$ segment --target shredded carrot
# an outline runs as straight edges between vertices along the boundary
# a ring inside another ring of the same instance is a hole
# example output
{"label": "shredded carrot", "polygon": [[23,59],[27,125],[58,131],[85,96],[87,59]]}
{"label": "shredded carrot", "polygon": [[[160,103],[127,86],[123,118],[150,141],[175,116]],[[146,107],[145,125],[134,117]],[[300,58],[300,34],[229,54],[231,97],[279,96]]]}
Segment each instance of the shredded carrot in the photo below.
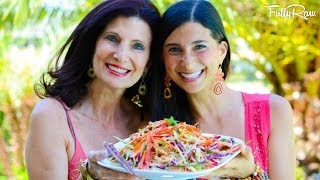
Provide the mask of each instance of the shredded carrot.
{"label": "shredded carrot", "polygon": [[178,123],[172,118],[154,122],[150,122],[147,126],[130,136],[129,139],[128,145],[123,147],[120,151],[120,154],[125,155],[126,159],[135,167],[142,169],[157,168],[169,170],[192,171],[210,168],[217,166],[223,158],[241,150],[241,144],[235,142],[229,137],[213,134],[205,137],[197,127],[184,123]]}

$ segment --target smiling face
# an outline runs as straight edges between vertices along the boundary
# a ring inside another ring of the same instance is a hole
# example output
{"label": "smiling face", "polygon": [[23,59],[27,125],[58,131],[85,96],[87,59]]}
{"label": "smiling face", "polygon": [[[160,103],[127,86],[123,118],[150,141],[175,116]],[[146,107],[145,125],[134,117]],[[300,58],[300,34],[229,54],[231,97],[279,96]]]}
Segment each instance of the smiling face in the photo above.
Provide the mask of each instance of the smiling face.
{"label": "smiling face", "polygon": [[217,72],[219,64],[222,64],[224,58],[227,52],[227,46],[226,42],[222,42],[219,44],[211,35],[211,31],[198,23],[192,22],[188,22],[174,30],[166,40],[164,44],[163,52],[164,62],[166,67],[166,71],[170,78],[180,87],[189,93],[195,93],[200,91],[204,88],[209,88],[213,85],[216,71]]}
{"label": "smiling face", "polygon": [[97,39],[95,52],[93,58],[93,67],[97,80],[101,80],[110,86],[116,88],[127,88],[133,86],[141,77],[149,58],[151,42],[151,30],[147,23],[137,17],[117,17],[107,25],[105,29],[98,39]]}

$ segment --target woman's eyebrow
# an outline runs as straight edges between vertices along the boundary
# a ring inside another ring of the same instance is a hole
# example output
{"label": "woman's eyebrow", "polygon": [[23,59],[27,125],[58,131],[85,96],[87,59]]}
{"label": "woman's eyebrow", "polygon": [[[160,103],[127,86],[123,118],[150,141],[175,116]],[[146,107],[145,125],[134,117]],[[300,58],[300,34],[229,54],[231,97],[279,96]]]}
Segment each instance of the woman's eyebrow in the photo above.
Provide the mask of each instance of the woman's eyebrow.
{"label": "woman's eyebrow", "polygon": [[164,48],[165,46],[165,48],[171,46],[179,46],[179,44],[175,43],[167,43],[169,44],[165,44]]}
{"label": "woman's eyebrow", "polygon": [[199,40],[192,42],[192,44],[196,44],[206,42],[205,40]]}
{"label": "woman's eyebrow", "polygon": [[[179,44],[175,43],[167,43],[169,44],[165,44],[164,48],[165,46],[165,48],[169,46],[179,46]],[[204,40],[197,40],[191,43],[192,44],[200,44],[198,43],[208,42]]]}
{"label": "woman's eyebrow", "polygon": [[106,30],[101,34],[104,35],[110,34],[114,35],[119,36],[118,33],[117,33],[113,31],[107,30]]}

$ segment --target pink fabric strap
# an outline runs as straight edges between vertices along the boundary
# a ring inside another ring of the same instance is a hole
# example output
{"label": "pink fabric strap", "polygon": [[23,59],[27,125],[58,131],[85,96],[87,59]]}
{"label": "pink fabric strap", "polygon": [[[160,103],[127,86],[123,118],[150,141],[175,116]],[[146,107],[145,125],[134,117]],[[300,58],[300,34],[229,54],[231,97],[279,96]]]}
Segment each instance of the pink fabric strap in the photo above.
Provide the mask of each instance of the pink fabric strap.
{"label": "pink fabric strap", "polygon": [[74,140],[75,144],[75,150],[72,158],[68,166],[68,180],[77,180],[80,174],[80,172],[78,168],[78,165],[79,161],[83,161],[83,160],[87,159],[87,157],[81,145],[77,139],[75,133],[70,116],[68,111],[70,110],[68,108],[63,101],[59,100],[58,100],[62,105],[66,113],[68,125]]}
{"label": "pink fabric strap", "polygon": [[74,140],[76,140],[76,138],[73,126],[71,120],[70,116],[68,110],[69,112],[69,110],[63,101],[59,100],[58,100],[62,105],[66,113],[68,125]]}
{"label": "pink fabric strap", "polygon": [[252,148],[255,160],[260,166],[264,171],[268,172],[268,139],[270,132],[270,117],[269,98],[269,94],[252,94],[242,93],[243,98],[245,107],[245,138],[248,143],[248,145]]}

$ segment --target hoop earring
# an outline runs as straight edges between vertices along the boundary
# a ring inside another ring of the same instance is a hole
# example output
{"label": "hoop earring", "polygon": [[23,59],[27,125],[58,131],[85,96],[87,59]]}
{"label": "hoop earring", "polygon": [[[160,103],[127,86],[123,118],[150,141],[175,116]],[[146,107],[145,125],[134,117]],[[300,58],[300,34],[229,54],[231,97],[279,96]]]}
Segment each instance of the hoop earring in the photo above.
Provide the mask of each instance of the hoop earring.
{"label": "hoop earring", "polygon": [[94,78],[95,76],[94,70],[91,64],[91,67],[87,70],[87,74],[90,78]]}
{"label": "hoop earring", "polygon": [[221,67],[222,67],[221,63],[218,68],[218,72],[215,75],[215,79],[216,83],[213,88],[213,90],[212,88],[213,92],[217,95],[220,95],[223,91],[223,87],[221,83],[224,81],[223,76],[224,78],[224,74]]}
{"label": "hoop earring", "polygon": [[164,94],[164,98],[166,99],[170,99],[172,97],[172,93],[170,89],[171,84],[170,82],[171,80],[167,74],[166,75],[164,79],[164,87],[165,85]]}
{"label": "hoop earring", "polygon": [[136,95],[132,97],[131,101],[137,105],[137,106],[141,108],[142,106],[143,108],[142,100],[141,102],[140,95],[143,96],[147,93],[147,88],[146,84],[144,80],[146,73],[144,73],[141,79],[141,80],[138,90],[138,94],[136,94]]}

